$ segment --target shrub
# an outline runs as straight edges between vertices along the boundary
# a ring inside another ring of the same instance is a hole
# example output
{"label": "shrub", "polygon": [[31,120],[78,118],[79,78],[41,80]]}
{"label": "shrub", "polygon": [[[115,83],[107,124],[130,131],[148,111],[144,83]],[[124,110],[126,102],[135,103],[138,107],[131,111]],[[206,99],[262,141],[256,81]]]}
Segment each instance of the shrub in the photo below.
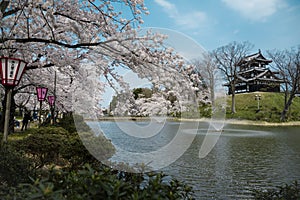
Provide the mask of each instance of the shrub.
{"label": "shrub", "polygon": [[44,127],[33,129],[28,130],[24,133],[29,135],[54,135],[69,136],[76,135],[74,134],[73,134],[64,129],[65,128],[52,126],[46,126],[48,127]]}
{"label": "shrub", "polygon": [[[67,144],[61,152],[62,156],[70,162],[71,168],[76,168],[84,163],[97,164],[96,158],[99,159],[100,161],[109,159],[115,152],[115,149],[111,142],[104,136],[100,134],[101,135],[96,136],[91,132],[91,128],[86,124],[82,116],[78,115],[68,114],[63,117],[57,125],[65,129],[70,133],[72,133],[74,137],[68,139]],[[97,156],[95,158],[92,156]]]}
{"label": "shrub", "polygon": [[21,152],[17,152],[13,147],[7,144],[5,145],[0,147],[0,183],[2,186],[7,184],[8,185],[17,185],[17,183],[24,182],[28,182],[29,180],[29,176],[33,174],[34,173],[32,164],[31,163]]}
{"label": "shrub", "polygon": [[255,190],[253,194],[254,198],[258,200],[296,200],[300,199],[300,187],[297,181],[296,181],[291,184],[286,184],[283,186],[279,186],[275,189],[263,190]]}
{"label": "shrub", "polygon": [[31,134],[30,134],[25,138],[23,140],[15,141],[14,145],[27,154],[31,159],[34,163],[36,168],[40,168],[48,164],[58,164],[60,152],[64,145],[66,145],[66,140],[69,133],[62,128],[52,127],[43,127],[31,130]]}
{"label": "shrub", "polygon": [[203,102],[199,104],[199,107],[200,117],[209,118],[212,116],[212,106],[210,104],[204,103]]}
{"label": "shrub", "polygon": [[100,170],[96,170],[87,165],[79,170],[73,171],[53,170],[46,179],[36,180],[31,184],[25,184],[19,186],[11,199],[47,199],[64,200],[71,199],[69,200],[78,199],[117,199],[121,200],[140,199],[192,199],[192,193],[191,188],[176,180],[172,179],[168,181],[165,179],[165,175],[161,173],[148,175],[142,174],[125,174],[121,177],[108,168],[103,168]]}
{"label": "shrub", "polygon": [[[66,115],[65,115],[60,121],[57,125],[65,129],[69,132],[71,133],[80,132],[90,132],[91,130],[91,129],[84,121],[83,117],[79,115],[76,115],[71,113]],[[76,122],[76,126],[75,124]]]}
{"label": "shrub", "polygon": [[[67,143],[64,147],[61,152],[63,158],[67,159],[70,162],[71,168],[77,168],[85,163],[96,164],[99,162],[95,158],[99,159],[100,161],[109,159],[115,152],[115,149],[111,142],[108,140],[103,136],[102,135],[96,136],[92,133],[88,132],[83,132],[85,133],[78,133],[81,134],[70,138],[68,138]],[[93,157],[94,155],[96,158]]]}
{"label": "shrub", "polygon": [[[97,153],[97,158],[103,160],[110,158],[114,153],[115,149],[109,140],[107,140],[103,135],[96,136],[92,133],[79,133],[83,135],[82,140],[77,133],[71,133],[60,127],[40,127],[42,128],[34,129],[30,130],[30,134],[22,140],[12,142],[13,145],[19,149],[27,153],[31,159],[34,163],[36,168],[40,168],[46,165],[51,165],[51,164],[63,166],[68,165],[72,168],[77,168],[84,163],[97,164],[98,161],[88,152],[90,151]],[[84,140],[84,143],[88,145],[89,151],[86,148],[81,141]]]}

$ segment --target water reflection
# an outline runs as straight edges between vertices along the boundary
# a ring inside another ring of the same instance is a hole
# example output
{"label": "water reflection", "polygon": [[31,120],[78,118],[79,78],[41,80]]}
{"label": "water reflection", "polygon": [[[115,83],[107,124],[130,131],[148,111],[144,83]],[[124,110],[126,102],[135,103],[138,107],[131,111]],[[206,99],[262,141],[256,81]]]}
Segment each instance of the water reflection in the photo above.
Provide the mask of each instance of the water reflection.
{"label": "water reflection", "polygon": [[[266,131],[253,130],[237,129],[229,129],[225,128],[219,131],[209,131],[208,134],[213,136],[218,135],[220,134],[218,133],[222,133],[221,136],[224,137],[258,137],[271,136],[272,134],[272,132]],[[207,129],[198,129],[196,133],[198,135],[206,135],[207,133]],[[196,132],[192,129],[187,129],[182,132],[189,134],[193,134]]]}
{"label": "water reflection", "polygon": [[[290,182],[294,180],[300,180],[300,136],[298,127],[263,127],[247,126],[227,125],[221,135],[216,145],[208,155],[204,159],[199,159],[198,154],[207,130],[208,124],[201,123],[198,130],[195,138],[189,149],[175,162],[169,166],[163,169],[165,172],[185,181],[194,187],[196,199],[247,199],[251,198],[251,191],[256,188],[267,188],[276,185],[280,185],[284,182]],[[120,129],[112,122],[101,122],[101,128],[106,136],[111,139],[113,143],[121,148],[146,152],[152,151],[167,144],[171,141],[178,129],[180,123],[170,122],[164,127],[160,133],[150,138],[144,139],[134,138],[120,132]],[[194,128],[190,123],[186,123],[182,132],[184,135],[195,134]],[[90,124],[93,128],[96,125]],[[117,160],[117,155],[113,158]],[[135,123],[133,122],[123,122],[126,123]]]}

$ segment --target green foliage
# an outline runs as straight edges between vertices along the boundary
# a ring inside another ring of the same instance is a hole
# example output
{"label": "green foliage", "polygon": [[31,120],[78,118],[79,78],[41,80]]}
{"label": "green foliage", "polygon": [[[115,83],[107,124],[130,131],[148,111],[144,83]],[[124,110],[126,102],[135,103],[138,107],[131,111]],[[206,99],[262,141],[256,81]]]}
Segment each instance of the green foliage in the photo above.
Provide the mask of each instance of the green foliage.
{"label": "green foliage", "polygon": [[137,88],[133,89],[133,91],[134,99],[138,99],[140,96],[144,98],[151,98],[152,96],[152,90],[148,88]]}
{"label": "green foliage", "polygon": [[[115,148],[112,148],[112,145],[110,141],[106,139],[104,135],[100,134],[96,136],[93,134],[89,132],[82,132],[84,133],[80,133],[80,137],[83,142],[88,148],[89,151],[93,153],[93,155],[96,155],[98,159],[103,160],[105,160],[112,156],[112,153],[114,153]],[[100,152],[100,156],[99,154]]]}
{"label": "green foliage", "polygon": [[211,104],[206,103],[202,102],[199,102],[199,104],[197,108],[196,105],[193,105],[187,106],[189,111],[185,111],[180,113],[175,113],[177,114],[172,116],[176,117],[181,118],[179,117],[190,119],[206,118],[210,118],[212,115],[212,109]]}
{"label": "green foliage", "polygon": [[185,184],[175,179],[167,180],[171,177],[166,176],[164,173],[150,173],[152,174],[147,174],[145,186],[142,190],[141,193],[141,199],[193,199],[192,196],[192,188]]}
{"label": "green foliage", "polygon": [[53,134],[64,136],[71,136],[76,134],[74,134],[69,132],[63,128],[62,127],[48,126],[46,127],[44,127],[32,129],[25,131],[26,132],[22,134],[28,134],[28,136],[35,135],[55,135]]}
{"label": "green foliage", "polygon": [[61,119],[57,125],[65,129],[69,132],[71,133],[82,132],[87,132],[91,131],[90,127],[85,123],[83,117],[79,115],[73,115],[71,112],[63,117],[63,119]]}
{"label": "green foliage", "polygon": [[87,165],[79,170],[73,171],[55,170],[51,171],[47,177],[43,179],[37,179],[31,184],[24,184],[15,189],[13,196],[10,196],[10,199],[49,199],[62,200],[103,199],[107,200],[112,199],[124,200],[137,199],[192,199],[192,192],[190,187],[176,180],[171,179],[167,181],[165,175],[161,173],[155,174],[131,174],[123,173],[121,174],[104,167],[100,170],[96,170]]}
{"label": "green foliage", "polygon": [[97,161],[89,152],[83,144],[82,141],[83,140],[85,144],[94,144],[95,147],[97,147],[97,154],[101,154],[97,157],[104,160],[109,158],[115,153],[115,149],[109,140],[108,140],[102,135],[98,136],[94,136],[94,134],[85,132],[86,133],[79,133],[83,136],[81,139],[77,133],[71,133],[64,129],[60,127],[41,127],[41,128],[30,130],[30,134],[25,138],[23,140],[13,141],[12,144],[19,149],[27,153],[35,165],[36,168],[40,168],[44,166],[53,164],[58,165],[64,165],[68,164],[72,168],[76,168],[84,163],[97,163]]}
{"label": "green foliage", "polygon": [[115,110],[116,106],[117,106],[118,98],[117,96],[113,96],[112,99],[111,103],[110,101],[109,110],[111,111]]}
{"label": "green foliage", "polygon": [[95,136],[93,133],[87,132],[82,132],[74,137],[68,138],[67,143],[61,152],[63,158],[68,160],[72,168],[77,168],[85,163],[98,164],[98,160],[101,161],[109,159],[115,152],[115,149],[111,142],[102,135]]}
{"label": "green foliage", "polygon": [[48,164],[57,163],[59,162],[59,158],[60,153],[65,145],[67,145],[67,140],[70,133],[64,129],[59,127],[41,127],[41,128],[30,130],[31,134],[27,137],[22,140],[14,141],[13,145],[31,156],[29,156],[35,164],[35,168],[40,168]]}
{"label": "green foliage", "polygon": [[202,103],[200,103],[199,107],[200,117],[209,118],[212,116],[212,109],[210,104]]}
{"label": "green foliage", "polygon": [[0,147],[0,183],[2,186],[7,184],[8,185],[16,185],[21,182],[25,182],[29,181],[29,176],[33,174],[33,167],[30,161],[24,155],[24,153],[16,151],[13,147],[7,144],[5,145]]}
{"label": "green foliage", "polygon": [[69,161],[72,168],[76,168],[81,165],[85,163],[97,163],[96,158],[100,161],[109,159],[115,153],[115,149],[111,142],[105,138],[105,136],[100,134],[96,136],[91,132],[91,128],[86,124],[82,116],[78,115],[68,114],[57,124],[60,126],[69,131],[69,133],[73,133],[73,137],[69,137],[66,142],[66,144],[61,152],[62,157]]}
{"label": "green foliage", "polygon": [[173,105],[178,99],[174,93],[169,93],[165,96],[166,100],[171,101],[169,102]]}
{"label": "green foliage", "polygon": [[296,181],[291,184],[286,184],[283,186],[279,186],[275,189],[263,190],[255,190],[253,194],[254,198],[258,200],[299,200],[300,198],[300,187],[297,181]]}

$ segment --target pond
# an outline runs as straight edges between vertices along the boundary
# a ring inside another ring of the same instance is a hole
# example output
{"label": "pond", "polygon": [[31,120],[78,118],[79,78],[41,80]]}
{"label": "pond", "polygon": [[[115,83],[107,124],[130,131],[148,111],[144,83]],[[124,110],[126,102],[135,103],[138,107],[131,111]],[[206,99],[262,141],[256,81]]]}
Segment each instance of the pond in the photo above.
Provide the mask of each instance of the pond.
{"label": "pond", "polygon": [[[157,123],[157,127],[153,126],[149,127],[149,123],[144,121],[124,121],[120,122],[106,121],[101,122],[89,122],[88,124],[97,132],[102,131],[106,137],[110,139],[117,149],[117,153],[112,158],[113,161],[124,161],[130,163],[134,163],[141,160],[153,168],[166,173],[193,186],[196,199],[251,199],[251,191],[254,189],[268,188],[285,183],[290,183],[295,180],[300,180],[300,127],[267,127],[243,125],[234,125],[226,124],[223,131],[218,139],[216,144],[205,158],[199,158],[199,150],[203,142],[207,132],[208,124],[203,122],[198,123],[190,122],[173,122]],[[159,162],[154,161],[158,155],[154,155],[153,160],[149,159],[148,152],[154,152],[165,147],[169,144],[174,142],[174,138],[180,134],[179,141],[175,141],[175,147],[171,148],[171,152],[178,154],[174,156],[163,151],[159,152]],[[150,137],[142,136],[146,133],[156,132]],[[145,154],[145,160],[141,159]],[[125,129],[129,127],[133,129]],[[131,131],[130,135],[127,131]],[[137,137],[140,133],[141,137]],[[188,146],[185,145],[190,142]]]}

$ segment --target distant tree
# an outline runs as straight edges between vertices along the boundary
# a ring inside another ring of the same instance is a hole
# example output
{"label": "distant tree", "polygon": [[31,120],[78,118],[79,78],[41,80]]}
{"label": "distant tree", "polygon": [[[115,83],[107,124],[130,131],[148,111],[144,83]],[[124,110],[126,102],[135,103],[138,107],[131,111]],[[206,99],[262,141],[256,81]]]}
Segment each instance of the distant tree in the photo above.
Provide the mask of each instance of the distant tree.
{"label": "distant tree", "polygon": [[150,98],[152,95],[152,90],[148,88],[137,88],[133,89],[134,98],[135,100],[141,97],[148,98]]}
{"label": "distant tree", "polygon": [[141,117],[150,116],[169,116],[176,117],[180,116],[181,112],[188,110],[186,106],[180,99],[179,95],[176,91],[167,89],[162,89],[152,90],[148,88],[136,88],[130,91],[118,94],[119,95],[114,96],[110,104],[111,114],[118,116],[143,116]]}
{"label": "distant tree", "polygon": [[215,83],[216,75],[217,65],[212,54],[213,53],[209,53],[205,54],[203,59],[198,59],[193,61],[193,65],[195,65],[196,69],[198,69],[203,79],[204,83],[208,89],[210,94],[210,98],[212,105],[214,105],[215,97]]}
{"label": "distant tree", "polygon": [[253,47],[252,43],[246,42],[241,42],[243,43],[236,42],[232,42],[224,46],[220,47],[213,51],[213,56],[216,61],[217,66],[224,74],[227,81],[230,85],[232,100],[231,109],[231,113],[236,113],[235,102],[235,86],[237,79],[236,80],[238,65],[242,58],[244,58]]}
{"label": "distant tree", "polygon": [[285,94],[285,101],[283,110],[281,114],[280,120],[282,121],[286,121],[287,119],[287,115],[294,98],[299,89],[300,85],[300,45],[297,47],[289,49],[291,50],[287,50],[279,51],[281,50],[268,51],[269,56],[271,57],[275,65],[275,66],[279,71],[282,77],[285,81],[285,88],[284,86]]}
{"label": "distant tree", "polygon": [[117,105],[118,98],[116,97],[118,96],[113,96],[111,101],[109,105],[109,115],[113,115],[114,114],[113,110],[114,111]]}

